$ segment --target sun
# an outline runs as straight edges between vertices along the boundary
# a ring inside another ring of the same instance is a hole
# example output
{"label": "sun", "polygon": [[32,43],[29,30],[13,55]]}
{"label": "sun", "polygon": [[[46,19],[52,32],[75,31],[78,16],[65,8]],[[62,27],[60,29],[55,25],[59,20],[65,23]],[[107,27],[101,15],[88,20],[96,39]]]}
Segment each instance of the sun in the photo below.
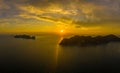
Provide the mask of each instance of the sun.
{"label": "sun", "polygon": [[62,33],[65,31],[63,30],[59,31]]}
{"label": "sun", "polygon": [[64,29],[62,29],[57,32],[59,35],[64,35],[66,33]]}

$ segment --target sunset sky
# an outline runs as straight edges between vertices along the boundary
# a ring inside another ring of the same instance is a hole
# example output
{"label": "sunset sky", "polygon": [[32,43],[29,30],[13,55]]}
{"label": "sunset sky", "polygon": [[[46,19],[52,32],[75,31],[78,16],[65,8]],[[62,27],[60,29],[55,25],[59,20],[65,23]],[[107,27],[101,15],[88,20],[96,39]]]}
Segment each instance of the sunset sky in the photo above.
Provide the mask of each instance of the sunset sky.
{"label": "sunset sky", "polygon": [[79,33],[83,34],[84,33],[91,34],[102,33],[100,34],[107,33],[111,33],[120,34],[120,0],[0,0],[0,33],[13,32],[59,32],[62,30],[63,30],[68,33]]}

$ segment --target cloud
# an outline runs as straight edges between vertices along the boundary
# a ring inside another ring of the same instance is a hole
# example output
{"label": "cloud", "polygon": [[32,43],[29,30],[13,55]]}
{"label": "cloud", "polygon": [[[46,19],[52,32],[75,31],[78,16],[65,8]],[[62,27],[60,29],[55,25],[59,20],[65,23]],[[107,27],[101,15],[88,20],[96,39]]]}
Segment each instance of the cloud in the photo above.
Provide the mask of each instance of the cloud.
{"label": "cloud", "polygon": [[90,26],[94,26],[99,24],[99,25],[107,23],[119,23],[120,19],[120,0],[9,0],[0,0],[0,17],[1,19],[12,18],[17,17],[18,20],[22,18],[25,19],[25,18],[31,20],[31,19],[43,21],[53,23],[58,23],[58,22],[66,24],[73,25],[73,24],[78,27],[79,27],[78,25]]}

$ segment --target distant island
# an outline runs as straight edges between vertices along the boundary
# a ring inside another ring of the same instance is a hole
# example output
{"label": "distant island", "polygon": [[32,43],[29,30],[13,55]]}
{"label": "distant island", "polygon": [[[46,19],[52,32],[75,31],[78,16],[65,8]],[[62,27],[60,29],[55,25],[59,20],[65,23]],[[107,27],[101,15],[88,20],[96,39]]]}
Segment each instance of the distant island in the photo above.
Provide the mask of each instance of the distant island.
{"label": "distant island", "polygon": [[102,45],[107,44],[111,42],[120,42],[120,38],[112,34],[104,36],[98,36],[94,37],[90,36],[79,36],[77,35],[70,38],[64,38],[59,44],[62,46],[89,46]]}
{"label": "distant island", "polygon": [[35,36],[25,35],[26,34],[22,35],[15,35],[14,38],[18,38],[29,39],[34,39],[35,41]]}

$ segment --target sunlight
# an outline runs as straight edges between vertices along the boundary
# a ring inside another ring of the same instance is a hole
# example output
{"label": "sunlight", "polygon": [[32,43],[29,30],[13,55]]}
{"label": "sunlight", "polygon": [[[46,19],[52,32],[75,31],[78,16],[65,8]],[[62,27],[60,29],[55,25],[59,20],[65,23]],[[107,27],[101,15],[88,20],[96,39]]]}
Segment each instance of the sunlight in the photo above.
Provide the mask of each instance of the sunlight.
{"label": "sunlight", "polygon": [[56,68],[55,66],[56,69],[58,65],[58,61],[60,52],[61,52],[59,43],[63,40],[63,39],[62,35],[59,40],[57,45],[56,45],[55,58],[55,64]]}
{"label": "sunlight", "polygon": [[64,35],[65,34],[65,30],[61,29],[59,32],[60,35]]}
{"label": "sunlight", "polygon": [[63,30],[59,31],[62,33],[65,31]]}

